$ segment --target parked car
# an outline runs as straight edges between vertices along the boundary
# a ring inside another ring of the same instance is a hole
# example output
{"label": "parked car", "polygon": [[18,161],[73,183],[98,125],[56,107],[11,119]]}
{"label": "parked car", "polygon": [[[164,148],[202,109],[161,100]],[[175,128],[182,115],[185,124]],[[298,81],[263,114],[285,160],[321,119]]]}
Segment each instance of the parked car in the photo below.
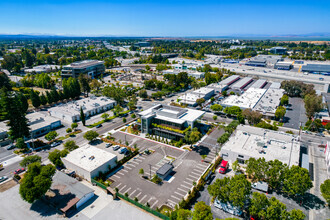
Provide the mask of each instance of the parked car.
{"label": "parked car", "polygon": [[316,136],[324,137],[324,134],[322,133],[317,133]]}
{"label": "parked car", "polygon": [[8,177],[7,176],[4,176],[0,177],[0,183],[8,179]]}
{"label": "parked car", "polygon": [[119,149],[121,147],[119,145],[115,145],[114,147],[113,145],[113,150],[115,151]]}
{"label": "parked car", "polygon": [[257,190],[262,191],[267,193],[268,191],[268,184],[266,182],[260,181],[258,182],[252,183],[251,186],[252,188]]}
{"label": "parked car", "polygon": [[49,146],[54,147],[58,146],[62,143],[60,142],[54,142]]}
{"label": "parked car", "polygon": [[0,162],[0,171],[4,169],[3,163],[2,165]]}
{"label": "parked car", "polygon": [[7,149],[7,150],[11,150],[15,148],[15,145],[12,144],[8,146]]}
{"label": "parked car", "polygon": [[225,174],[227,170],[229,165],[228,162],[229,161],[222,160],[221,165],[220,163],[219,173],[224,174]]}
{"label": "parked car", "polygon": [[106,148],[108,148],[112,146],[112,144],[111,143],[107,143],[106,146]]}
{"label": "parked car", "polygon": [[94,127],[98,128],[102,127],[102,124],[99,124]]}
{"label": "parked car", "polygon": [[25,168],[20,168],[14,171],[14,173],[15,175],[21,173],[25,171]]}
{"label": "parked car", "polygon": [[128,151],[126,147],[122,147],[121,149],[120,147],[119,153],[122,154],[126,153]]}

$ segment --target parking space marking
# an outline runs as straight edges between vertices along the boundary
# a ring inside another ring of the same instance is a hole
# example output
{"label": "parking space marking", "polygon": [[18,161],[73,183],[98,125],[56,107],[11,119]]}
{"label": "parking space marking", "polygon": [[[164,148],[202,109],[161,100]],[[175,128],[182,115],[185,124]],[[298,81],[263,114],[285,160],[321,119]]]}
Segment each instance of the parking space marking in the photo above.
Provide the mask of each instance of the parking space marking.
{"label": "parking space marking", "polygon": [[134,163],[134,164],[138,165],[140,164],[134,161],[130,161],[130,163]]}
{"label": "parking space marking", "polygon": [[136,197],[138,198],[138,196],[143,192],[139,192],[141,193],[138,193]]}
{"label": "parking space marking", "polygon": [[132,170],[132,168],[127,166],[125,166],[125,170],[127,167],[127,169]]}
{"label": "parking space marking", "polygon": [[158,200],[154,201],[156,202],[150,207],[153,208],[158,202]]}
{"label": "parking space marking", "polygon": [[[198,175],[196,178],[196,175],[191,174],[187,175],[192,178],[195,178],[196,180],[200,177]],[[195,181],[194,179],[193,181]]]}
{"label": "parking space marking", "polygon": [[123,169],[120,171],[128,172],[128,171]]}
{"label": "parking space marking", "polygon": [[120,191],[121,191],[127,186],[125,185],[124,187],[119,190]]}
{"label": "parking space marking", "polygon": [[136,167],[136,166],[130,163],[127,163],[126,166],[130,165],[131,166]]}
{"label": "parking space marking", "polygon": [[113,177],[120,178],[119,176],[115,175],[113,175]]}
{"label": "parking space marking", "polygon": [[190,178],[185,178],[188,180],[192,182],[194,181],[196,181]]}
{"label": "parking space marking", "polygon": [[187,186],[181,184],[180,186],[181,186],[190,190],[191,187],[187,187]]}
{"label": "parking space marking", "polygon": [[117,172],[117,174],[124,175],[126,174],[120,173],[122,172]]}
{"label": "parking space marking", "polygon": [[191,174],[193,174],[198,176],[202,175],[195,172],[191,172]]}
{"label": "parking space marking", "polygon": [[180,188],[177,188],[177,190],[179,190],[185,193],[187,193],[187,191]]}
{"label": "parking space marking", "polygon": [[140,200],[140,203],[142,203],[142,201],[143,201],[146,196],[147,198],[147,195],[143,195],[145,196]]}
{"label": "parking space marking", "polygon": [[200,172],[204,172],[205,168],[195,167],[194,170],[196,170]]}
{"label": "parking space marking", "polygon": [[134,196],[132,195],[137,191],[135,190],[130,194],[130,196]]}
{"label": "parking space marking", "polygon": [[150,198],[147,202],[148,203],[154,198]]}
{"label": "parking space marking", "polygon": [[169,202],[172,203],[173,207],[174,206],[178,203],[177,202],[173,202],[172,200],[168,199]]}
{"label": "parking space marking", "polygon": [[128,192],[131,188],[131,187],[127,189],[124,193],[128,193]]}
{"label": "parking space marking", "polygon": [[193,185],[192,182],[182,181],[185,183],[189,185]]}
{"label": "parking space marking", "polygon": [[117,188],[121,185],[123,184],[121,183],[120,183],[115,187]]}
{"label": "parking space marking", "polygon": [[173,192],[183,197],[186,196],[182,194],[177,192]]}
{"label": "parking space marking", "polygon": [[137,161],[141,163],[142,161],[142,160],[135,158],[134,157],[134,161]]}

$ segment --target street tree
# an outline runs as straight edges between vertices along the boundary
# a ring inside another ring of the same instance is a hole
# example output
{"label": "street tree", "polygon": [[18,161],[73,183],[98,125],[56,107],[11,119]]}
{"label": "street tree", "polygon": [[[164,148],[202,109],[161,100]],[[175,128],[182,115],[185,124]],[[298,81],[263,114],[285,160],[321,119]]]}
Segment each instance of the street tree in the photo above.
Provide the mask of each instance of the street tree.
{"label": "street tree", "polygon": [[242,109],[237,106],[230,106],[232,107],[227,107],[224,109],[224,113],[228,114],[229,115],[236,115],[242,112]]}
{"label": "street tree", "polygon": [[65,143],[64,144],[64,149],[66,149],[68,151],[72,151],[78,148],[79,148],[79,147],[74,140],[69,140]]}
{"label": "street tree", "polygon": [[259,219],[265,219],[266,217],[267,212],[267,208],[270,204],[269,200],[268,199],[265,194],[262,194],[257,192],[253,192],[252,197],[250,202],[249,211],[250,215]]}
{"label": "street tree", "polygon": [[287,172],[288,167],[287,165],[276,159],[274,160],[268,161],[268,164],[269,166],[266,172],[267,182],[272,189],[280,189],[281,186],[283,181],[284,181],[286,170]]}
{"label": "street tree", "polygon": [[66,131],[67,133],[71,133],[72,131],[72,129],[71,128],[67,128]]}
{"label": "street tree", "polygon": [[310,119],[314,116],[315,113],[321,111],[323,107],[322,100],[322,96],[313,95],[307,94],[304,98],[304,100],[306,112],[307,117]]}
{"label": "street tree", "polygon": [[205,99],[204,98],[200,98],[196,100],[197,106],[198,104],[201,108],[202,106],[202,105],[205,101]]}
{"label": "street tree", "polygon": [[50,131],[49,133],[45,135],[45,139],[49,141],[51,141],[55,139],[58,135],[59,134],[55,131]]}
{"label": "street tree", "polygon": [[199,141],[202,135],[198,130],[197,128],[193,128],[193,130],[191,131],[187,131],[184,138],[185,138],[186,142],[192,145],[194,143],[198,141],[198,139]]}
{"label": "street tree", "polygon": [[20,162],[20,166],[25,167],[29,166],[28,165],[36,162],[41,163],[41,157],[37,155],[33,155],[29,156],[24,157],[24,159]]}
{"label": "street tree", "polygon": [[275,117],[280,120],[282,119],[282,121],[286,113],[286,108],[285,108],[282,106],[278,106],[275,112]]}
{"label": "street tree", "polygon": [[18,138],[16,141],[16,148],[21,149],[26,149],[27,148],[27,144],[24,142],[24,138]]}
{"label": "street tree", "polygon": [[147,91],[144,89],[143,89],[139,91],[139,96],[144,99],[148,97]]}
{"label": "street tree", "polygon": [[325,128],[328,132],[329,134],[330,130],[330,122],[328,122],[325,126]]}
{"label": "street tree", "polygon": [[216,112],[219,112],[223,110],[223,107],[219,104],[215,104],[210,107],[211,109],[212,110]]}
{"label": "street tree", "polygon": [[286,193],[291,196],[300,196],[304,195],[306,191],[313,187],[313,184],[310,178],[308,170],[304,168],[294,165],[293,165],[286,171],[285,176],[283,183],[283,187],[282,191]]}
{"label": "street tree", "polygon": [[262,118],[262,114],[256,111],[254,111],[250,109],[245,109],[242,111],[242,115],[248,120],[249,124],[254,125],[254,124],[258,124],[261,120]]}
{"label": "street tree", "polygon": [[321,193],[323,197],[329,205],[330,203],[330,179],[325,180],[321,185],[320,188]]}
{"label": "street tree", "polygon": [[83,136],[85,139],[91,142],[95,140],[99,135],[96,131],[90,130],[91,131],[87,131]]}
{"label": "street tree", "polygon": [[123,120],[123,123],[126,123],[127,120],[124,116],[122,120]]}
{"label": "street tree", "polygon": [[144,174],[144,169],[142,168],[139,170],[139,174],[142,175]]}
{"label": "street tree", "polygon": [[78,126],[79,125],[75,122],[71,124],[71,128],[74,130],[76,130],[76,129]]}
{"label": "street tree", "polygon": [[230,134],[226,132],[220,136],[217,140],[217,141],[219,144],[223,144],[228,141],[228,140],[230,136]]}
{"label": "street tree", "polygon": [[289,212],[288,213],[289,219],[292,220],[304,220],[306,216],[301,210],[297,209],[294,209]]}
{"label": "street tree", "polygon": [[287,219],[288,217],[288,213],[286,210],[286,205],[281,202],[274,197],[271,197],[270,201],[269,199],[269,204],[266,210],[266,214],[265,219]]}
{"label": "street tree", "polygon": [[211,211],[211,207],[207,205],[206,205],[204,201],[200,201],[195,204],[194,210],[192,214],[192,220],[213,220],[213,216]]}
{"label": "street tree", "polygon": [[109,114],[105,113],[104,112],[101,116],[105,122],[106,120],[107,122],[108,117],[109,119]]}
{"label": "street tree", "polygon": [[33,163],[28,165],[28,168],[26,173],[20,183],[19,194],[21,195],[22,199],[30,203],[32,203],[37,200],[41,198],[49,189],[51,186],[52,182],[52,178],[55,173],[56,170],[54,166],[50,164],[43,166],[40,163],[36,162],[38,163]]}
{"label": "street tree", "polygon": [[66,156],[68,153],[68,151],[67,150],[63,150],[61,151],[57,149],[55,149],[55,150],[49,153],[48,158],[56,167],[63,167],[63,163],[61,159],[61,158]]}
{"label": "street tree", "polygon": [[289,103],[289,96],[285,94],[284,94],[281,99],[280,101],[280,105],[283,106],[284,105],[288,105]]}
{"label": "street tree", "polygon": [[80,118],[81,120],[83,125],[85,126],[86,120],[85,115],[83,111],[82,107],[80,107]]}
{"label": "street tree", "polygon": [[122,113],[123,109],[120,105],[116,105],[113,109],[114,110],[112,110],[115,116],[118,116],[121,111]]}

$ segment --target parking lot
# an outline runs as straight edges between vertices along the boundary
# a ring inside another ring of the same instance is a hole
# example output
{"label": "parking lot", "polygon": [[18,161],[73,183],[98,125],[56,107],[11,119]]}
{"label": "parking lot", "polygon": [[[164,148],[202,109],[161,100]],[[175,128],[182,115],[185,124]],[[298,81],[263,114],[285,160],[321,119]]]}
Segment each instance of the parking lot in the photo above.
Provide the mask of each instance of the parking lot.
{"label": "parking lot", "polygon": [[113,147],[114,146],[116,145],[113,145],[109,147],[106,146],[107,143],[106,142],[102,142],[102,143],[95,145],[94,146],[101,149],[111,153],[117,156],[117,159],[118,161],[124,158],[124,154],[120,154],[119,151],[120,150],[114,150]]}
{"label": "parking lot", "polygon": [[[113,189],[118,188],[119,192],[123,194],[127,193],[131,199],[137,198],[139,202],[146,205],[148,203],[152,209],[160,208],[164,203],[172,208],[182,200],[192,188],[194,184],[204,172],[210,164],[202,162],[199,154],[193,151],[188,151],[165,145],[145,139],[139,137],[126,134],[126,140],[131,144],[137,144],[137,147],[141,149],[140,152],[147,148],[154,152],[149,155],[142,154],[137,156],[126,163],[120,170],[109,178],[114,182],[110,185]],[[171,161],[173,161],[174,168],[172,173],[165,179],[161,185],[158,185],[142,178],[138,171],[142,168],[144,171],[144,175],[152,177],[161,166]],[[112,135],[117,138],[124,138],[125,134],[121,132],[118,132]]]}
{"label": "parking lot", "polygon": [[307,121],[308,120],[305,113],[305,109],[303,100],[300,98],[293,97],[289,99],[289,103],[290,105],[286,112],[285,118],[285,122],[283,126],[288,128],[299,129],[300,123],[301,121],[303,126]]}

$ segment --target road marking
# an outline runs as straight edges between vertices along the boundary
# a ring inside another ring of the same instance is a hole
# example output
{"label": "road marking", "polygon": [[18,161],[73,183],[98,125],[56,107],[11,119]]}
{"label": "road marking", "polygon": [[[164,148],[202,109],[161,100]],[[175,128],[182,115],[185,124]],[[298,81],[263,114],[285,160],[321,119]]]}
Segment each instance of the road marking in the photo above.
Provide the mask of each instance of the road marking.
{"label": "road marking", "polygon": [[[193,178],[198,179],[199,177],[198,175],[196,178],[196,175],[189,174],[188,176]],[[193,181],[195,181],[194,179]]]}
{"label": "road marking", "polygon": [[123,183],[119,183],[116,187],[117,188]]}
{"label": "road marking", "polygon": [[134,164],[138,165],[140,164],[134,161],[130,161],[130,163],[134,163]]}
{"label": "road marking", "polygon": [[128,163],[130,164],[126,164],[126,166],[131,165],[129,166],[137,167],[135,165]]}
{"label": "road marking", "polygon": [[171,197],[178,200],[179,201],[181,201],[181,199],[176,197],[172,195],[169,197]]}
{"label": "road marking", "polygon": [[115,175],[113,175],[113,177],[120,178],[119,176]]}
{"label": "road marking", "polygon": [[189,185],[193,185],[192,182],[182,181],[185,183]]}
{"label": "road marking", "polygon": [[126,174],[120,173],[122,172],[117,172],[117,174],[124,175]]}
{"label": "road marking", "polygon": [[125,170],[127,167],[127,169],[132,170],[132,168],[127,166],[125,166]]}
{"label": "road marking", "polygon": [[143,201],[146,196],[147,198],[147,195],[143,195],[145,196],[140,200],[140,203],[142,203],[142,201]]}
{"label": "road marking", "polygon": [[127,189],[124,193],[128,193],[128,192],[131,188],[131,187]]}
{"label": "road marking", "polygon": [[136,158],[133,160],[140,162],[141,164],[142,160]]}
{"label": "road marking", "polygon": [[177,202],[173,202],[172,200],[168,199],[169,202],[172,203],[173,207],[174,206],[178,203]]}
{"label": "road marking", "polygon": [[186,195],[183,195],[177,192],[173,192],[183,197]]}
{"label": "road marking", "polygon": [[148,203],[154,198],[150,198],[147,202]]}
{"label": "road marking", "polygon": [[156,202],[150,207],[153,208],[158,202],[158,200],[156,200]]}
{"label": "road marking", "polygon": [[181,186],[190,190],[191,187],[187,187],[187,186],[181,184],[180,186]]}
{"label": "road marking", "polygon": [[132,198],[132,196],[136,191],[135,189],[130,195]]}
{"label": "road marking", "polygon": [[187,193],[187,191],[180,188],[176,188],[179,190],[185,192],[183,193]]}
{"label": "road marking", "polygon": [[195,175],[200,176],[200,174],[193,172],[190,173]]}
{"label": "road marking", "polygon": [[196,181],[190,178],[185,178],[188,180],[192,182],[194,181]]}
{"label": "road marking", "polygon": [[143,192],[141,192],[137,194],[136,198],[138,198],[138,196]]}
{"label": "road marking", "polygon": [[121,191],[127,186],[125,185],[124,187],[119,190],[120,191]]}
{"label": "road marking", "polygon": [[194,170],[195,172],[199,172],[203,173],[205,169],[203,168],[195,167]]}
{"label": "road marking", "polygon": [[123,169],[120,171],[128,172],[128,171]]}

